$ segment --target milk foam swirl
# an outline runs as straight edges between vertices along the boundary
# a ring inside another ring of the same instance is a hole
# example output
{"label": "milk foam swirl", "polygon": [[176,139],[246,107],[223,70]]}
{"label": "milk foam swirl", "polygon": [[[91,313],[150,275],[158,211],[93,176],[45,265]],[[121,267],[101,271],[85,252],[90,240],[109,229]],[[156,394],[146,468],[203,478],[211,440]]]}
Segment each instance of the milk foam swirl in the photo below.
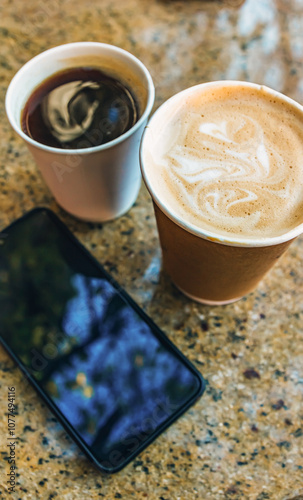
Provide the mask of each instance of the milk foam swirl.
{"label": "milk foam swirl", "polygon": [[303,220],[303,173],[302,169],[303,147],[303,134],[295,131],[297,124],[293,129],[294,115],[278,107],[278,111],[273,112],[270,102],[264,102],[259,108],[246,101],[242,107],[235,100],[223,112],[220,106],[204,104],[201,109],[183,112],[178,118],[173,128],[174,133],[169,142],[169,147],[161,159],[162,171],[162,178],[169,193],[169,198],[182,217],[201,227],[222,233],[243,236],[268,236],[281,234]]}

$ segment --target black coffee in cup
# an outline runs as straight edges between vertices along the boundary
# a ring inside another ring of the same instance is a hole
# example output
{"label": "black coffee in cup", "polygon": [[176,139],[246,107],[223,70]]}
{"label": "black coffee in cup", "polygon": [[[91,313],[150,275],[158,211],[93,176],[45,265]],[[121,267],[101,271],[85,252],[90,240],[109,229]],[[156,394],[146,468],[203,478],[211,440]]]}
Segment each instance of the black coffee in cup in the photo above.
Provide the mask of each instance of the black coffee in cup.
{"label": "black coffee in cup", "polygon": [[117,138],[132,128],[139,118],[138,105],[135,97],[127,87],[115,78],[96,68],[84,67],[76,67],[59,72],[48,78],[37,87],[27,101],[22,113],[21,124],[23,132],[36,141],[51,147],[66,149],[82,149],[107,143]]}

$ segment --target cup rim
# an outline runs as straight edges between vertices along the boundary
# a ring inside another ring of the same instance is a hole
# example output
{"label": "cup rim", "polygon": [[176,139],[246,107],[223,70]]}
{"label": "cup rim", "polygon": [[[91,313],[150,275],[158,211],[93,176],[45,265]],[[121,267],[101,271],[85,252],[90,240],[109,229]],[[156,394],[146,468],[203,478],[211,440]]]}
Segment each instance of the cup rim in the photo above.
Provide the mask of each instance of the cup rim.
{"label": "cup rim", "polygon": [[[5,98],[5,108],[8,119],[12,127],[22,139],[31,145],[39,149],[61,155],[71,154],[84,155],[99,152],[113,147],[119,144],[135,133],[147,119],[152,109],[155,98],[155,87],[150,73],[141,60],[126,50],[114,45],[101,42],[82,41],[69,43],[59,45],[46,50],[38,54],[26,62],[16,73],[13,77],[8,86]],[[88,49],[94,47],[105,48],[113,53],[117,53],[129,59],[139,67],[143,73],[146,79],[147,89],[147,101],[143,112],[139,119],[131,128],[121,135],[111,141],[100,145],[87,148],[69,148],[63,149],[50,146],[41,143],[33,139],[22,131],[21,125],[17,121],[12,111],[11,104],[16,86],[25,73],[26,73],[41,60],[50,55],[69,47],[76,49],[79,47],[87,47]]]}
{"label": "cup rim", "polygon": [[148,178],[144,163],[144,148],[147,132],[152,126],[154,121],[175,101],[199,88],[204,89],[214,87],[235,86],[239,85],[262,90],[288,103],[301,112],[303,120],[303,106],[298,103],[289,97],[279,92],[264,85],[245,81],[229,80],[219,80],[217,81],[201,83],[185,89],[172,96],[160,105],[150,119],[143,132],[140,145],[140,166],[143,179],[148,190],[153,200],[164,214],[175,223],[186,231],[203,239],[228,246],[241,247],[261,247],[277,245],[291,240],[303,233],[303,222],[294,228],[280,235],[271,237],[247,238],[220,235],[219,232],[205,230],[198,226],[182,219],[173,208],[166,206],[164,201],[158,195],[153,188],[151,183]]}

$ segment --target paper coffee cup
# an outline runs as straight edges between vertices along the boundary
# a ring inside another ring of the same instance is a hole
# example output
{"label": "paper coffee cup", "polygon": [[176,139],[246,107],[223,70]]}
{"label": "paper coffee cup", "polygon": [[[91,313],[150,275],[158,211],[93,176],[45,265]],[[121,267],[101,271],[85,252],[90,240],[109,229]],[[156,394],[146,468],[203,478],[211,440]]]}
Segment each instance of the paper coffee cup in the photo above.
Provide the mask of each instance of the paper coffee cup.
{"label": "paper coffee cup", "polygon": [[[171,136],[170,143],[174,142],[180,126],[175,119],[176,111],[184,106],[190,106],[190,97],[198,98],[212,89],[227,89],[238,85],[248,90],[261,89],[258,85],[246,82],[224,81],[201,84],[183,91],[166,101],[154,114],[144,132],[141,143],[140,156],[141,169],[144,181],[153,199],[160,241],[162,249],[164,269],[167,271],[175,285],[187,296],[199,302],[212,305],[229,303],[239,299],[255,289],[258,283],[296,237],[303,232],[302,216],[297,225],[282,234],[258,237],[250,236],[243,238],[218,231],[212,231],[202,225],[194,224],[176,210],[163,186],[163,180],[161,172],[161,162],[154,161],[154,152],[160,150],[168,135],[166,125],[174,123],[175,129]],[[279,106],[286,104],[303,120],[303,107],[289,98],[273,90],[262,86],[262,90]],[[178,189],[177,180],[174,188]]]}
{"label": "paper coffee cup", "polygon": [[[38,166],[46,183],[60,206],[71,214],[83,220],[101,222],[116,218],[126,212],[136,200],[140,188],[141,178],[139,163],[139,148],[141,136],[154,102],[154,86],[150,74],[141,61],[123,49],[102,43],[88,42],[78,42],[55,47],[36,56],[21,68],[11,81],[6,96],[6,112],[12,127],[26,143]],[[99,69],[125,84],[136,97],[139,107],[139,119],[128,131],[106,144],[79,149],[60,149],[41,144],[24,133],[21,127],[21,115],[27,100],[41,83],[51,76],[62,70],[79,67],[90,67]]]}

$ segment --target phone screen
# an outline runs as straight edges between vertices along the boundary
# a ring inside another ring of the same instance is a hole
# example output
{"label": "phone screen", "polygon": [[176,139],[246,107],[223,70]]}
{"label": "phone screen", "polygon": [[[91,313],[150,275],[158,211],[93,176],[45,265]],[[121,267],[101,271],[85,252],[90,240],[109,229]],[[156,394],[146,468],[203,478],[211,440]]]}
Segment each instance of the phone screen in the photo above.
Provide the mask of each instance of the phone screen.
{"label": "phone screen", "polygon": [[26,373],[68,431],[98,467],[111,472],[121,469],[175,419],[189,407],[203,391],[203,380],[199,373],[169,341],[159,329],[96,262],[53,213],[46,209],[35,209],[3,231],[0,248],[0,333],[4,345]]}

